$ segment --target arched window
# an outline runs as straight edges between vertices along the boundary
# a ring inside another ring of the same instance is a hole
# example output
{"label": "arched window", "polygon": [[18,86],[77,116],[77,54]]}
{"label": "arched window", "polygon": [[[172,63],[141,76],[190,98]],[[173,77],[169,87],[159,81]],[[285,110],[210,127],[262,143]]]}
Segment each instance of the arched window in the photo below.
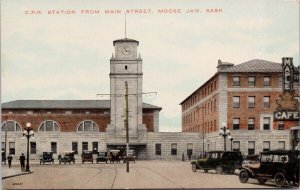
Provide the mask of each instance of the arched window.
{"label": "arched window", "polygon": [[99,130],[99,129],[96,123],[92,121],[87,121],[89,120],[85,121],[84,121],[79,124],[77,131],[81,132],[85,131],[83,132],[98,132]]}
{"label": "arched window", "polygon": [[44,122],[40,125],[39,130],[40,131],[47,131],[45,132],[52,131],[60,131],[60,130],[57,123],[51,120],[49,120]]}
{"label": "arched window", "polygon": [[2,124],[2,131],[6,131],[6,130],[10,132],[22,131],[21,130],[21,128],[19,124],[15,121],[8,121]]}

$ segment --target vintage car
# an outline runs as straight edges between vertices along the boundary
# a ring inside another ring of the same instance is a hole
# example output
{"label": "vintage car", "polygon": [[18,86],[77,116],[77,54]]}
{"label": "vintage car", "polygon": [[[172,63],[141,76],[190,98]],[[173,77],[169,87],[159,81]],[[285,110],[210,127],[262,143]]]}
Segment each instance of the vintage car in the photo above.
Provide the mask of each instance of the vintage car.
{"label": "vintage car", "polygon": [[71,161],[74,165],[75,163],[74,151],[66,151],[62,153],[64,154],[63,155],[59,154],[58,156],[59,164],[64,163],[64,164],[69,163],[70,165]]}
{"label": "vintage car", "polygon": [[82,160],[82,164],[86,163],[84,162],[89,162],[93,163],[93,152],[89,151],[83,151],[81,156]]}
{"label": "vintage car", "polygon": [[136,155],[135,157],[135,151],[133,150],[129,150],[128,153],[128,158],[127,155],[126,151],[124,152],[123,159],[123,163],[124,163],[128,160],[129,161],[133,161],[135,164],[135,159]]}
{"label": "vintage car", "polygon": [[51,164],[54,164],[53,152],[43,152],[43,156],[42,154],[40,161],[40,164],[44,164],[48,162]]}
{"label": "vintage car", "polygon": [[239,174],[239,179],[241,183],[247,183],[249,178],[257,179],[260,184],[264,184],[268,180],[274,180],[276,186],[281,187],[286,185],[290,183],[298,185],[299,183],[299,150],[269,150],[271,151],[260,152],[260,158],[259,162],[244,164]]}
{"label": "vintage car", "polygon": [[108,152],[98,152],[97,158],[96,159],[96,163],[102,162],[106,162],[106,164],[108,160],[107,153]]}
{"label": "vintage car", "polygon": [[240,152],[226,151],[209,151],[211,152],[207,152],[206,158],[201,158],[197,160],[194,160],[191,162],[192,166],[192,170],[194,173],[198,169],[203,169],[206,174],[209,170],[215,170],[217,174],[220,174],[224,172],[232,174],[235,172],[235,169],[240,169],[242,166],[243,158]]}
{"label": "vintage car", "polygon": [[110,162],[111,163],[115,163],[113,162],[120,163],[121,158],[120,154],[120,150],[110,150],[109,153],[109,157],[108,158]]}

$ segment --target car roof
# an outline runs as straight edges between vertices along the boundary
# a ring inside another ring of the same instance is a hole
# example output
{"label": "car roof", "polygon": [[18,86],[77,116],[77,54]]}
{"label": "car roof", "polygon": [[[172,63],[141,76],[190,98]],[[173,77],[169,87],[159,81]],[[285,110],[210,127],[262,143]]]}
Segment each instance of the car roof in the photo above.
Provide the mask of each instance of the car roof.
{"label": "car roof", "polygon": [[120,152],[120,150],[110,150],[110,152]]}
{"label": "car roof", "polygon": [[278,149],[276,150],[272,150],[261,152],[259,153],[262,154],[277,154],[281,155],[288,154],[299,154],[299,150],[286,150]]}

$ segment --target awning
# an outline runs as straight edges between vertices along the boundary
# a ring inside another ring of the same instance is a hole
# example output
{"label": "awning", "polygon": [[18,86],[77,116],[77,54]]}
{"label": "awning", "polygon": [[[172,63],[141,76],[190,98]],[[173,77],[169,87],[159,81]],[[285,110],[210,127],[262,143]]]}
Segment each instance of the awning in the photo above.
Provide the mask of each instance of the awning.
{"label": "awning", "polygon": [[[108,143],[105,145],[110,146],[126,146],[126,143]],[[145,143],[129,143],[129,146],[147,146],[147,144]]]}

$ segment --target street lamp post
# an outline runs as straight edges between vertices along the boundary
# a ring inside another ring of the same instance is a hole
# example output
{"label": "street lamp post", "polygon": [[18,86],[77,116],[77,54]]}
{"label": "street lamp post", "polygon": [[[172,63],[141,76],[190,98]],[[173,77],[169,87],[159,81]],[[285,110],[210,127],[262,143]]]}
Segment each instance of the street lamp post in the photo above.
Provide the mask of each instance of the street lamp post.
{"label": "street lamp post", "polygon": [[219,135],[222,136],[223,136],[224,140],[224,151],[226,151],[226,137],[229,136],[230,136],[230,132],[226,126],[226,123],[222,123],[222,126],[219,131]]}
{"label": "street lamp post", "polygon": [[231,144],[231,152],[232,150],[232,145],[233,137],[229,135],[228,138],[230,140]]}
{"label": "street lamp post", "polygon": [[34,137],[34,132],[32,128],[31,127],[31,123],[26,123],[26,127],[23,131],[23,137],[26,137],[27,139],[27,160],[25,172],[30,172],[29,161],[29,140],[31,136]]}

